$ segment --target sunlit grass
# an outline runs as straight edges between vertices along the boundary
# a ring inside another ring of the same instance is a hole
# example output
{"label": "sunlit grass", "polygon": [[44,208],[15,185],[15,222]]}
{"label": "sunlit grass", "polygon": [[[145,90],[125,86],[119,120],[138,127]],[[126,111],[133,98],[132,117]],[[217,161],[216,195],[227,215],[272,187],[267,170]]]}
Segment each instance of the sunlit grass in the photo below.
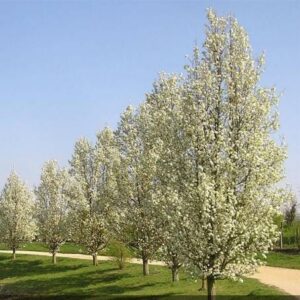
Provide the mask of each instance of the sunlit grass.
{"label": "sunlit grass", "polygon": [[[166,267],[154,266],[149,267],[151,274],[145,278],[142,274],[142,265],[128,264],[124,270],[119,270],[114,262],[102,262],[96,267],[92,266],[91,262],[73,259],[58,258],[58,265],[52,265],[49,257],[37,257],[26,255],[19,255],[16,261],[12,261],[9,255],[0,254],[0,294],[9,295],[13,295],[52,296],[56,295],[75,296],[85,297],[86,296],[100,296],[105,298],[120,296],[159,296],[170,297],[176,295],[205,295],[204,291],[198,291],[200,283],[195,281],[182,272],[180,282],[172,284],[170,271]],[[217,294],[230,296],[239,295],[249,295],[250,299],[259,299],[263,295],[269,295],[268,299],[278,299],[284,294],[277,289],[262,284],[253,279],[245,279],[244,283],[240,283],[227,280],[221,280],[217,282]]]}

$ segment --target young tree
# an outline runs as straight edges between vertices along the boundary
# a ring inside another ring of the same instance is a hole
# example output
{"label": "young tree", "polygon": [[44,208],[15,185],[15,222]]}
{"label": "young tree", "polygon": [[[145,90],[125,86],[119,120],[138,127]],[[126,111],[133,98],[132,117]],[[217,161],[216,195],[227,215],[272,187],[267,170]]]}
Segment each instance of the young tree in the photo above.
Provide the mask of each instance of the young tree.
{"label": "young tree", "polygon": [[180,241],[176,235],[175,236],[175,231],[172,227],[168,229],[170,230],[164,230],[164,236],[163,240],[164,240],[163,244],[160,249],[160,259],[162,259],[166,264],[171,271],[172,275],[172,282],[176,282],[179,281],[179,270],[183,265],[184,261],[184,257],[182,254],[182,246]]}
{"label": "young tree", "polygon": [[117,190],[117,185],[114,175],[115,171],[118,167],[118,153],[113,132],[106,127],[97,137],[97,142],[95,146],[91,145],[86,139],[81,139],[76,143],[73,157],[71,161],[71,174],[74,176],[81,191],[81,197],[77,198],[73,203],[73,213],[75,222],[73,231],[75,237],[80,243],[84,245],[93,258],[93,264],[97,266],[97,258],[98,252],[106,246],[113,232],[113,217],[115,216],[112,204],[116,196]]}
{"label": "young tree", "polygon": [[40,184],[36,191],[36,215],[39,232],[40,237],[46,242],[52,255],[52,262],[56,265],[56,255],[62,245],[70,236],[70,232],[69,207],[68,209],[70,183],[68,171],[64,169],[60,169],[56,161],[49,161],[43,166]]}
{"label": "young tree", "polygon": [[161,219],[157,218],[155,204],[157,201],[156,187],[157,189],[156,172],[156,162],[158,158],[157,152],[160,146],[152,140],[147,129],[148,121],[149,116],[145,107],[141,106],[139,111],[135,111],[130,107],[123,113],[117,132],[117,138],[119,146],[120,156],[119,189],[120,193],[118,207],[120,218],[120,228],[126,231],[127,242],[137,250],[143,261],[143,274],[148,276],[149,272],[148,261],[162,244],[162,235],[163,223]]}
{"label": "young tree", "polygon": [[288,226],[291,226],[295,219],[297,214],[297,201],[293,195],[291,195],[291,199],[287,202],[285,207],[284,216],[285,221]]}
{"label": "young tree", "polygon": [[208,299],[214,299],[215,280],[224,277],[237,278],[251,271],[259,264],[258,253],[266,253],[278,237],[277,229],[273,222],[273,217],[284,196],[275,186],[283,177],[283,162],[286,156],[284,148],[276,144],[272,137],[278,127],[277,108],[278,98],[273,90],[259,87],[259,80],[262,69],[262,57],[257,62],[253,60],[247,34],[233,17],[217,17],[213,10],[208,10],[208,23],[202,58],[196,47],[192,62],[187,68],[188,75],[184,85],[182,115],[182,132],[181,136],[184,153],[179,156],[184,158],[179,176],[182,183],[178,192],[181,203],[178,226],[180,239],[183,243],[188,263],[201,274],[205,274],[207,279]]}
{"label": "young tree", "polygon": [[151,139],[160,144],[159,151],[159,158],[156,163],[156,191],[158,202],[156,216],[164,221],[164,227],[162,232],[163,244],[160,250],[161,259],[165,261],[172,273],[172,281],[179,281],[179,270],[183,263],[182,249],[180,240],[177,233],[176,221],[179,202],[178,194],[181,184],[178,172],[182,172],[183,163],[181,163],[182,146],[181,142],[182,120],[181,108],[182,106],[182,81],[179,76],[173,75],[161,74],[159,80],[154,83],[152,92],[148,94],[144,105],[151,118],[148,118],[148,135],[151,135]]}
{"label": "young tree", "polygon": [[30,241],[34,238],[35,230],[35,224],[33,218],[33,196],[31,192],[16,174],[17,173],[12,172],[9,177],[2,191],[0,201],[0,222],[1,228],[0,235],[0,239],[7,244],[13,253],[13,259],[16,259],[16,251],[21,245],[23,242]]}

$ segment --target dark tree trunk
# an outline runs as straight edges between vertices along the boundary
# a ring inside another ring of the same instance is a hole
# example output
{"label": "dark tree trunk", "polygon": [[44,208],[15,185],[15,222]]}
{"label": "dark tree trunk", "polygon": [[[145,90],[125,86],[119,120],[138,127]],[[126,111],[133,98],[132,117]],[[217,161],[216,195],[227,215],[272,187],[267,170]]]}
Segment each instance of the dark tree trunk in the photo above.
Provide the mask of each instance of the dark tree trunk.
{"label": "dark tree trunk", "polygon": [[201,286],[199,290],[206,290],[206,279],[204,274],[201,278]]}
{"label": "dark tree trunk", "polygon": [[97,254],[94,254],[92,255],[93,259],[93,265],[95,266],[99,265],[98,264]]}
{"label": "dark tree trunk", "polygon": [[125,265],[125,261],[124,256],[122,251],[121,250],[120,259],[119,268],[122,269],[123,269]]}
{"label": "dark tree trunk", "polygon": [[145,254],[145,253],[142,254],[143,268],[143,275],[145,276],[149,275],[149,269],[148,258]]}
{"label": "dark tree trunk", "polygon": [[207,279],[207,292],[208,298],[206,299],[210,300],[214,300],[216,299],[215,286],[215,280],[213,276],[208,276]]}
{"label": "dark tree trunk", "polygon": [[179,268],[175,267],[173,267],[171,268],[172,274],[172,282],[178,282],[179,280]]}
{"label": "dark tree trunk", "polygon": [[56,256],[56,255],[57,254],[55,250],[52,254],[52,263],[55,264],[57,263]]}
{"label": "dark tree trunk", "polygon": [[280,238],[280,249],[283,249],[283,222],[281,222]]}
{"label": "dark tree trunk", "polygon": [[16,249],[14,246],[12,250],[13,251],[12,258],[14,261],[16,258]]}

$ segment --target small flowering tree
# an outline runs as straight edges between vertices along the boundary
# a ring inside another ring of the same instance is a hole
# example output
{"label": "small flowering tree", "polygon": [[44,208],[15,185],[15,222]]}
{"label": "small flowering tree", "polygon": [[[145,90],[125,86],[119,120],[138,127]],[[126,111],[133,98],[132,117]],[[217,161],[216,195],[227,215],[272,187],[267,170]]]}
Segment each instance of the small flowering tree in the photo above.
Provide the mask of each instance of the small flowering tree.
{"label": "small flowering tree", "polygon": [[182,245],[176,234],[176,231],[170,225],[169,229],[165,228],[164,233],[164,240],[163,244],[160,249],[160,257],[166,264],[171,271],[172,273],[172,282],[176,282],[179,281],[179,271],[180,269],[183,265],[185,258],[182,253],[183,253],[182,249]]}
{"label": "small flowering tree", "polygon": [[105,248],[113,233],[113,220],[115,216],[112,204],[116,196],[117,190],[117,186],[114,174],[118,166],[118,153],[113,132],[106,127],[98,136],[97,142],[95,146],[91,145],[86,139],[81,139],[76,143],[73,157],[71,161],[71,173],[74,177],[80,190],[79,195],[72,203],[73,224],[73,237],[80,243],[84,245],[93,258],[93,264],[97,266],[97,256],[99,251]]}
{"label": "small flowering tree", "polygon": [[34,206],[33,201],[33,196],[30,191],[17,175],[16,173],[12,172],[8,178],[6,183],[2,191],[0,199],[0,223],[1,227],[0,234],[0,239],[7,244],[13,253],[13,259],[16,259],[16,250],[25,242],[30,241],[34,238],[35,230],[35,225],[33,217],[33,210]]}
{"label": "small flowering tree", "polygon": [[161,74],[159,80],[154,83],[152,92],[147,95],[145,106],[149,115],[147,127],[152,140],[161,145],[157,149],[159,157],[156,162],[156,172],[155,177],[156,183],[156,191],[158,202],[156,206],[156,218],[163,220],[164,225],[162,233],[162,237],[163,243],[159,252],[161,258],[168,266],[172,273],[172,281],[179,281],[179,269],[183,264],[184,258],[182,254],[182,244],[178,236],[176,224],[178,223],[178,216],[177,212],[180,205],[178,194],[181,184],[179,180],[178,171],[182,172],[181,153],[182,155],[181,135],[182,113],[181,115],[182,97],[182,82],[180,77],[173,75]]}
{"label": "small flowering tree", "polygon": [[148,128],[149,117],[146,107],[141,106],[140,110],[136,111],[130,107],[123,114],[116,134],[119,147],[120,155],[119,190],[119,200],[117,206],[119,214],[119,228],[122,230],[120,235],[123,239],[137,250],[143,261],[143,274],[148,276],[149,272],[148,261],[162,244],[162,240],[163,220],[157,217],[156,210],[157,199],[158,200],[156,191],[158,183],[155,176],[156,172],[156,162],[158,158],[158,154],[159,145],[152,140]]}
{"label": "small flowering tree", "polygon": [[56,255],[59,250],[61,245],[70,237],[69,210],[68,206],[69,202],[69,175],[67,171],[68,170],[60,169],[56,161],[49,161],[44,166],[42,170],[41,181],[39,186],[36,191],[36,215],[39,232],[40,237],[46,242],[52,255],[52,260],[53,264],[56,264]]}

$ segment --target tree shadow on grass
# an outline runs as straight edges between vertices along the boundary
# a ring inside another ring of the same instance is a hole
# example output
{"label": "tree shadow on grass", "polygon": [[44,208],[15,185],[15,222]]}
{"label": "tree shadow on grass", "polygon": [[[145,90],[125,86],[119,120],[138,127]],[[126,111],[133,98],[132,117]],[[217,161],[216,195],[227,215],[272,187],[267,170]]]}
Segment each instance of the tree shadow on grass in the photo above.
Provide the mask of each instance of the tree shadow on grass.
{"label": "tree shadow on grass", "polygon": [[152,287],[156,285],[155,283],[144,283],[146,284],[142,284],[134,286],[122,286],[115,284],[113,284],[105,286],[95,289],[95,294],[100,295],[108,295],[106,296],[113,295],[122,294],[139,291],[145,288]]}
{"label": "tree shadow on grass", "polygon": [[[0,265],[1,270],[0,275],[0,280],[7,278],[14,277],[19,277],[35,275],[44,275],[48,273],[51,274],[73,270],[76,270],[87,266],[85,265],[78,264],[74,265],[57,265],[45,264],[45,262],[41,260],[34,260],[30,261],[21,259],[17,259],[15,262],[9,259],[5,261],[1,256]],[[6,262],[2,264],[3,260]]]}
{"label": "tree shadow on grass", "polygon": [[[54,298],[59,297],[65,298],[73,296],[73,298],[79,298],[81,299],[101,296],[101,299],[113,299],[120,295],[123,299],[127,298],[128,293],[142,291],[146,288],[150,288],[154,289],[157,283],[141,282],[135,280],[136,276],[126,272],[112,269],[102,269],[83,273],[73,274],[64,277],[36,279],[18,280],[17,282],[6,284],[3,290],[2,289],[3,294],[8,294],[12,296],[16,295],[20,295],[23,297],[30,295],[35,298],[41,297],[41,299],[54,296]],[[130,296],[130,298],[141,298],[141,296]]]}
{"label": "tree shadow on grass", "polygon": [[[152,282],[146,278],[140,276],[140,269],[135,266],[131,265],[124,270],[119,270],[113,263],[105,263],[101,264],[97,267],[92,266],[86,262],[80,263],[66,259],[61,261],[62,264],[53,265],[44,259],[23,258],[21,257],[14,262],[8,257],[0,261],[0,286],[1,284],[1,279],[9,278],[13,278],[13,282],[2,283],[2,287],[0,291],[0,297],[6,295],[10,297],[17,298],[31,297],[41,299],[50,298],[60,298],[64,299],[68,297],[74,299],[82,299],[101,296],[101,299],[115,299],[118,295],[124,299],[129,293],[143,293],[144,289],[149,294],[161,280],[156,283],[157,277],[149,278]],[[130,298],[137,298],[141,299],[141,296],[130,296]],[[158,297],[165,297],[163,295]]]}
{"label": "tree shadow on grass", "polygon": [[11,258],[12,257],[9,257],[5,255],[5,256],[1,254],[0,257],[0,262],[3,261],[5,261]]}
{"label": "tree shadow on grass", "polygon": [[[18,296],[12,295],[0,296],[0,300],[21,300],[19,299],[34,300],[38,299],[41,300],[81,300],[85,299],[90,300],[97,300],[101,299],[110,300],[123,300],[127,299],[136,300],[164,300],[168,299],[175,300],[206,300],[208,297],[203,298],[199,298],[199,296],[192,297],[180,296],[179,297],[170,293],[168,294],[156,296],[158,295],[154,295],[150,296],[144,295],[90,295],[68,295],[52,296],[54,295],[49,296],[33,295],[24,295]],[[234,299],[237,300],[239,299]],[[280,300],[282,299],[277,299]]]}

